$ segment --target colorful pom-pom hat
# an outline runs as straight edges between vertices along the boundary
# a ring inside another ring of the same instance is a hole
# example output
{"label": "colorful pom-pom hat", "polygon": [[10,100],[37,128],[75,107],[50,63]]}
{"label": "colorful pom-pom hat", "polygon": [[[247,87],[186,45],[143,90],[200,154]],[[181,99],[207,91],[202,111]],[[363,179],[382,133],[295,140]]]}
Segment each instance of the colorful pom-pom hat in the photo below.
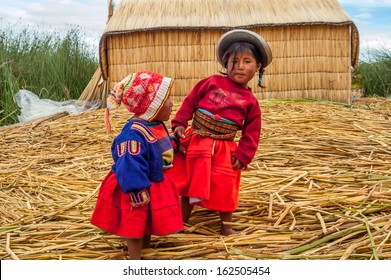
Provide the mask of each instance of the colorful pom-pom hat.
{"label": "colorful pom-pom hat", "polygon": [[106,121],[107,130],[110,131],[111,127],[109,120],[109,111],[118,108],[122,103],[125,105],[129,112],[134,113],[134,116],[147,121],[153,121],[159,113],[169,97],[174,80],[172,79],[150,71],[143,71],[130,74],[112,88],[107,98]]}

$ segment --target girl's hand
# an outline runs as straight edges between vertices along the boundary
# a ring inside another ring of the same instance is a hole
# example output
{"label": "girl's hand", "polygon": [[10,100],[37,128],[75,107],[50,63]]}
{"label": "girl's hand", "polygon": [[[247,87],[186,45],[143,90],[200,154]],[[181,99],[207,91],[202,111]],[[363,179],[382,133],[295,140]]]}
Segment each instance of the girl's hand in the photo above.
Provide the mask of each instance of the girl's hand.
{"label": "girl's hand", "polygon": [[240,170],[244,168],[244,166],[242,162],[236,158],[234,157],[232,157],[231,162],[232,162],[232,166],[234,170]]}
{"label": "girl's hand", "polygon": [[178,126],[176,127],[175,127],[174,131],[174,135],[177,139],[184,138],[185,138],[184,131],[185,133],[185,128],[182,126]]}
{"label": "girl's hand", "polygon": [[[183,138],[181,139],[185,138],[184,131],[185,133],[185,128],[182,126],[178,126],[176,127],[175,127],[174,131],[174,135],[177,139]],[[186,150],[185,147],[184,147],[180,144],[179,144],[178,151],[184,154],[186,154]],[[180,143],[179,140],[177,140],[179,143]]]}
{"label": "girl's hand", "polygon": [[186,154],[186,151],[185,146],[184,148],[181,144],[179,147],[179,152],[184,153],[182,154]]}

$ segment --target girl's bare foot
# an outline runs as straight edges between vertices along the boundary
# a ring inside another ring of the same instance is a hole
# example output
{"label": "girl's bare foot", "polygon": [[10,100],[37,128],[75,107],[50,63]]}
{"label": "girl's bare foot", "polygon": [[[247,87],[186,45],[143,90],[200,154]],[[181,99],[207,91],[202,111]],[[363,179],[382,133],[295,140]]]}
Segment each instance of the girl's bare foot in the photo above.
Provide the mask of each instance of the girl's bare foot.
{"label": "girl's bare foot", "polygon": [[233,230],[231,227],[223,226],[222,226],[221,230],[221,234],[226,236],[238,234],[238,232]]}
{"label": "girl's bare foot", "polygon": [[[232,229],[231,225],[228,224],[228,223],[232,222],[232,212],[220,212],[221,226],[221,234],[227,236],[235,234],[237,234],[237,232]],[[227,224],[225,224],[226,222]]]}

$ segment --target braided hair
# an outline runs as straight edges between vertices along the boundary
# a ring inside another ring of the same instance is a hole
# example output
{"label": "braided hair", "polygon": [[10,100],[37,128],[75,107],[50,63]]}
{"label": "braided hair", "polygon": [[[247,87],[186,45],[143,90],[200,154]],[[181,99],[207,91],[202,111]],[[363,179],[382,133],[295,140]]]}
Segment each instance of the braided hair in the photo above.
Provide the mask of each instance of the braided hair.
{"label": "braided hair", "polygon": [[262,83],[263,81],[263,77],[264,69],[262,65],[259,71],[258,86],[262,88],[266,88],[265,87]]}

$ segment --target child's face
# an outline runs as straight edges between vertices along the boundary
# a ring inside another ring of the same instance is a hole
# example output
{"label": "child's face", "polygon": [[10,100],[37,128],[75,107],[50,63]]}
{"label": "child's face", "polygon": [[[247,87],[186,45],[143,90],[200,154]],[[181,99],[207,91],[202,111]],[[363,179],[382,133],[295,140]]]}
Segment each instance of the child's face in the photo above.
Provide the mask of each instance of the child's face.
{"label": "child's face", "polygon": [[244,86],[247,86],[247,83],[254,77],[255,73],[259,71],[261,64],[256,62],[256,60],[252,53],[248,51],[240,52],[236,53],[236,57],[233,57],[233,54],[230,55],[227,66],[228,77],[235,82]]}
{"label": "child's face", "polygon": [[156,117],[155,120],[161,121],[165,121],[169,120],[170,116],[172,111],[173,103],[171,99],[171,97],[169,97],[166,101],[159,113]]}

